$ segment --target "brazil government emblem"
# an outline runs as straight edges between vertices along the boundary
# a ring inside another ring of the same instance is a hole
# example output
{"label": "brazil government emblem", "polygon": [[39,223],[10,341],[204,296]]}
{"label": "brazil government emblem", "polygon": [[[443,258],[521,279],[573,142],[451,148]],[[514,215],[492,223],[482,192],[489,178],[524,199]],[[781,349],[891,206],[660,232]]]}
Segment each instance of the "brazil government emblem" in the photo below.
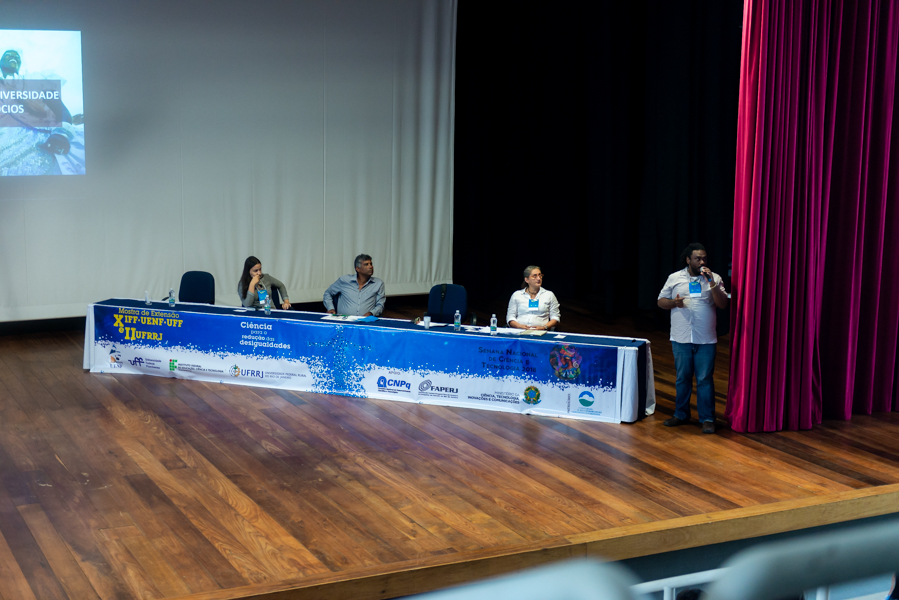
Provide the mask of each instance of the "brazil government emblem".
{"label": "brazil government emblem", "polygon": [[540,393],[539,389],[535,386],[529,386],[525,389],[524,394],[523,401],[528,404],[533,405],[537,405],[540,401]]}

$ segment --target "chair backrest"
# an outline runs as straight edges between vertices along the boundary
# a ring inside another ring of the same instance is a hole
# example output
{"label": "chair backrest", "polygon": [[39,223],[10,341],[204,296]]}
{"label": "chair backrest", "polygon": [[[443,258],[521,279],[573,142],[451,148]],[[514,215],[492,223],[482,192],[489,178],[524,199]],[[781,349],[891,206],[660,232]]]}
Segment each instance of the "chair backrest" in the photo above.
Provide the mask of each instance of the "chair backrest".
{"label": "chair backrest", "polygon": [[595,559],[575,559],[567,561],[562,561],[454,588],[413,596],[417,600],[491,600],[513,598],[520,600],[543,600],[547,598],[563,598],[567,600],[635,600],[639,597],[631,591],[637,580],[632,572],[617,563],[602,563]]}
{"label": "chair backrest", "polygon": [[273,285],[271,287],[271,297],[272,307],[275,309],[280,309],[282,302],[278,288]]}
{"label": "chair backrest", "polygon": [[866,579],[883,574],[895,573],[899,558],[899,519],[891,519],[881,522],[759,544],[738,553],[724,563],[721,568],[727,570],[727,574],[713,583],[705,596],[710,600],[771,600],[785,598],[801,598],[805,590]]}
{"label": "chair backrest", "polygon": [[432,287],[429,294],[427,314],[431,317],[432,321],[444,323],[452,323],[455,311],[458,310],[462,316],[463,320],[466,318],[467,310],[467,291],[463,286],[454,284],[439,284]]}
{"label": "chair backrest", "polygon": [[181,281],[178,295],[179,301],[184,302],[215,304],[215,282],[212,274],[204,271],[188,271],[183,274]]}
{"label": "chair backrest", "polygon": [[338,314],[340,314],[338,309],[340,297],[341,297],[341,293],[339,292],[337,293],[332,295],[331,298],[335,312]]}

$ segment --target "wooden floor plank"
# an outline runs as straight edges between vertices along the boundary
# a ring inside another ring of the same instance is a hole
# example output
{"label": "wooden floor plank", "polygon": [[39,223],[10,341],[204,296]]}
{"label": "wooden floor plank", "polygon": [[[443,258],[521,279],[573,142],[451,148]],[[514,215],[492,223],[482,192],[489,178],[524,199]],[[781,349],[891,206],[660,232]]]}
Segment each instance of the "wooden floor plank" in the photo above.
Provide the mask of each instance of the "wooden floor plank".
{"label": "wooden floor plank", "polygon": [[[439,503],[430,500],[422,504],[414,499],[422,497],[420,492],[401,478],[391,478],[381,464],[366,457],[363,451],[349,441],[331,435],[333,430],[316,419],[316,415],[321,416],[321,412],[307,404],[300,407],[303,416],[296,418],[286,416],[284,425],[303,437],[309,445],[334,462],[335,468],[354,477],[379,496],[407,519],[446,545],[457,550],[478,547],[477,541],[465,535],[469,528],[460,524],[461,531],[447,524],[441,517],[452,514]],[[458,519],[450,519],[458,523]]]}
{"label": "wooden floor plank", "polygon": [[[514,498],[505,493],[504,487],[489,486],[484,482],[470,479],[466,472],[455,466],[446,455],[439,454],[421,442],[430,438],[426,434],[379,407],[376,402],[350,400],[339,404],[339,408],[361,419],[376,417],[379,434],[390,438],[393,442],[406,444],[403,451],[397,453],[401,459],[416,465],[419,470],[444,473],[456,490],[465,500],[520,534],[525,539],[531,541],[544,538],[546,534],[521,515],[521,510],[513,507]],[[290,407],[282,407],[289,411],[285,414],[291,414]]]}
{"label": "wooden floor plank", "polygon": [[190,554],[212,578],[220,588],[240,587],[249,583],[225,557],[209,538],[204,535],[157,485],[145,474],[127,476],[126,479],[158,518],[161,524],[168,527],[172,534]]}
{"label": "wooden floor plank", "polygon": [[99,599],[98,595],[57,531],[54,528],[40,506],[36,504],[18,506],[19,512],[24,520],[47,560],[49,566],[56,575],[62,587],[69,598],[77,598],[86,600]]}
{"label": "wooden floor plank", "polygon": [[[568,465],[578,464],[588,466],[593,476],[590,482],[594,490],[600,481],[607,485],[614,484],[616,496],[630,502],[663,497],[667,499],[668,517],[678,516],[735,507],[732,503],[722,507],[721,503],[726,501],[692,488],[687,491],[672,489],[677,486],[684,487],[688,484],[677,479],[664,470],[655,468],[632,455],[618,450],[594,437],[585,435],[558,419],[536,417],[528,420],[514,419],[524,427],[522,435],[534,440],[532,453],[544,448],[543,456],[558,461],[568,461],[563,465],[555,466],[548,459],[540,462],[551,477],[556,472],[560,477],[571,470]],[[471,428],[470,432],[484,439],[493,439],[493,435],[487,432],[492,429],[501,434],[502,428],[490,426],[479,411],[467,410],[462,413],[467,420],[483,423],[484,427]],[[466,419],[454,416],[452,411],[444,410],[442,414],[463,425]],[[514,450],[514,444],[503,438],[502,444],[509,450]],[[566,491],[566,495],[573,498],[575,493]],[[528,464],[536,466],[536,461],[532,458]],[[675,497],[682,500],[671,502]]]}
{"label": "wooden floor plank", "polygon": [[187,595],[192,591],[146,537],[140,535],[124,537],[119,540],[124,547],[128,550],[155,586],[164,597],[175,597]]}
{"label": "wooden floor plank", "polygon": [[265,561],[272,575],[277,578],[287,578],[308,575],[328,571],[327,567],[319,561],[303,546],[246,496],[230,483],[224,486],[222,480],[211,479],[201,471],[184,469],[171,472],[173,476],[222,523],[226,524],[230,531],[260,562]]}
{"label": "wooden floor plank", "polygon": [[[183,436],[212,464],[253,500],[266,506],[266,512],[270,514],[318,558],[331,568],[346,567],[351,561],[345,558],[341,560],[341,553],[331,542],[333,538],[344,538],[343,551],[358,546],[344,531],[348,527],[350,534],[356,525],[340,519],[337,526],[325,524],[331,533],[327,535],[317,535],[315,540],[304,533],[304,520],[315,519],[319,527],[331,520],[307,501],[316,501],[315,491],[308,488],[304,482],[296,480],[282,461],[264,450],[249,437],[232,428],[224,437],[217,433],[213,422],[203,422],[199,415],[194,415],[191,422],[196,423],[199,418],[206,436],[180,427]],[[349,552],[364,564],[369,561],[376,562],[365,550],[360,547]],[[334,517],[338,507],[331,507],[327,512]],[[390,546],[381,544],[382,550],[391,553]],[[260,489],[260,485],[271,484],[268,490]],[[318,546],[323,544],[329,547],[319,550]],[[190,411],[185,404],[181,410]],[[290,452],[295,453],[297,448],[291,447]],[[279,475],[273,474],[269,469],[274,469]],[[178,425],[172,422],[172,427],[178,429]],[[337,563],[329,565],[336,557]],[[253,473],[249,478],[245,473]]]}
{"label": "wooden floor plank", "polygon": [[406,484],[412,492],[412,500],[422,504],[428,504],[433,501],[440,502],[431,506],[434,511],[443,513],[442,520],[461,533],[467,532],[488,545],[495,545],[521,542],[525,539],[478,508],[480,500],[468,494],[458,494],[454,490],[461,489],[457,482],[447,476],[447,483],[443,482],[442,472],[433,469],[428,465],[415,459],[414,455],[403,454],[402,446],[394,440],[386,439],[382,427],[375,428],[367,423],[339,410],[331,404],[314,404],[314,399],[310,404],[316,406],[318,420],[332,427],[343,427],[344,431],[353,432],[351,440],[355,447],[367,457],[383,465],[379,477],[393,481],[395,488]]}
{"label": "wooden floor plank", "polygon": [[129,381],[120,382],[110,375],[100,375],[99,379],[111,394],[99,398],[104,407],[128,434],[139,437],[141,442],[166,469],[180,469],[190,466],[177,454],[177,440],[171,436],[158,415],[147,410],[143,404],[128,390]]}
{"label": "wooden floor plank", "polygon": [[41,470],[28,472],[31,479],[31,487],[41,507],[56,531],[63,540],[74,558],[98,595],[102,598],[129,598],[124,581],[118,574],[118,565],[109,562],[110,556],[97,537],[96,533],[108,526],[83,497],[74,502],[78,497],[66,483],[65,477],[61,472],[55,477],[49,476]]}
{"label": "wooden floor plank", "polygon": [[[666,429],[660,422],[674,411],[674,365],[666,333],[651,333],[658,405],[656,413],[633,425],[618,425],[143,376],[88,374],[81,369],[82,332],[0,336],[0,598],[186,598],[212,600],[241,597],[340,598],[389,598],[561,558],[594,553],[623,558],[890,512],[899,506],[899,412],[819,425],[810,431],[743,435],[722,427],[716,436],[703,436],[695,425]],[[586,311],[571,307],[565,325],[596,334],[633,335],[626,323],[600,324]],[[716,411],[724,410],[729,354],[723,337],[716,360]],[[421,310],[412,305],[393,314]]]}
{"label": "wooden floor plank", "polygon": [[[337,510],[330,510],[319,494],[295,474],[303,468],[291,470],[289,465],[269,453],[238,432],[231,432],[224,437],[209,438],[195,442],[207,460],[226,475],[237,486],[290,533],[324,565],[333,570],[366,564],[378,564],[379,544],[366,544],[357,537],[361,532]],[[385,546],[384,551],[390,553],[390,548]]]}
{"label": "wooden floor plank", "polygon": [[109,561],[113,565],[119,577],[131,591],[131,597],[152,600],[157,600],[165,597],[155,585],[139,563],[120,540],[116,539],[109,540],[105,539],[98,539],[97,544]]}
{"label": "wooden floor plank", "polygon": [[394,403],[393,405],[381,404],[385,409],[400,415],[435,435],[435,441],[427,444],[432,447],[439,445],[452,451],[457,461],[472,469],[479,476],[498,484],[505,481],[510,485],[509,493],[522,500],[530,500],[534,511],[554,510],[558,512],[560,520],[556,524],[557,530],[547,531],[548,535],[567,534],[608,527],[609,523],[566,495],[572,490],[533,468],[518,455],[497,447],[459,427],[445,418],[446,410],[438,407],[430,411],[427,419],[421,418],[417,405],[408,405],[404,403]]}
{"label": "wooden floor plank", "polygon": [[217,590],[222,588],[215,580],[199,563],[196,556],[188,553],[182,543],[174,534],[170,534],[150,540],[159,556],[165,558],[190,591],[196,593]]}
{"label": "wooden floor plank", "polygon": [[267,564],[268,560],[259,558],[264,552],[253,552],[253,548],[248,548],[245,543],[255,547],[252,529],[248,530],[242,522],[236,524],[233,519],[233,511],[224,511],[224,516],[209,510],[204,502],[208,497],[211,501],[214,496],[213,490],[205,490],[202,498],[197,498],[192,488],[185,486],[185,480],[180,479],[158,462],[150,451],[131,438],[119,438],[118,442],[141,467],[149,477],[184,515],[216,548],[244,578],[252,582],[263,582],[278,578],[274,574],[278,567]]}
{"label": "wooden floor plank", "polygon": [[10,547],[3,534],[3,528],[0,528],[0,598],[7,600],[19,599],[24,600],[37,600],[25,574],[19,565],[17,555],[18,548],[14,549]]}
{"label": "wooden floor plank", "polygon": [[784,463],[775,464],[770,456],[763,454],[752,454],[739,451],[724,430],[722,434],[709,439],[667,428],[657,421],[652,431],[638,431],[633,428],[601,429],[582,428],[578,422],[570,425],[588,435],[599,437],[619,449],[652,464],[656,467],[717,495],[728,499],[740,506],[779,501],[797,497],[797,489],[820,493],[843,490],[845,486],[838,485],[824,477],[815,477],[803,472],[791,469]]}
{"label": "wooden floor plank", "polygon": [[66,594],[51,566],[22,516],[6,494],[4,490],[0,490],[0,534],[13,557],[18,569],[10,569],[21,571],[34,596],[42,600],[66,599]]}
{"label": "wooden floor plank", "polygon": [[[234,445],[227,443],[214,443],[220,437],[214,425],[195,413],[177,398],[170,398],[165,403],[165,408],[161,408],[159,402],[152,404],[158,412],[171,408],[180,412],[189,422],[183,422],[172,413],[165,416],[160,412],[160,417],[206,460],[256,503],[263,502],[268,508],[264,511],[271,515],[273,510],[278,512],[276,519],[280,525],[296,533],[301,533],[292,527],[295,521],[282,510],[278,510],[282,505],[272,501],[271,497],[263,489],[259,489],[259,473],[266,470],[259,463],[244,468],[235,462],[238,458],[230,450]],[[248,472],[254,473],[254,477],[247,477]],[[293,497],[294,501],[302,499]],[[144,401],[152,401],[144,397]]]}

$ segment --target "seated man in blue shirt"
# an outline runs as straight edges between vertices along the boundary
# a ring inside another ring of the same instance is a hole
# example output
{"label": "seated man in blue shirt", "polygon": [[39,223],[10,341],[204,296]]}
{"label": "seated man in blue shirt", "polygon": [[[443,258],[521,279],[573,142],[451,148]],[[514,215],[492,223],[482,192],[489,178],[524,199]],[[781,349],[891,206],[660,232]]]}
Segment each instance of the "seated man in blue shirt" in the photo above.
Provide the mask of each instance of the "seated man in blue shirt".
{"label": "seated man in blue shirt", "polygon": [[[328,313],[333,314],[365,316],[380,316],[383,312],[386,296],[384,282],[377,278],[373,277],[373,270],[372,257],[366,254],[360,254],[355,259],[354,263],[356,274],[343,275],[324,292],[323,301]],[[335,311],[334,298],[338,297]]]}

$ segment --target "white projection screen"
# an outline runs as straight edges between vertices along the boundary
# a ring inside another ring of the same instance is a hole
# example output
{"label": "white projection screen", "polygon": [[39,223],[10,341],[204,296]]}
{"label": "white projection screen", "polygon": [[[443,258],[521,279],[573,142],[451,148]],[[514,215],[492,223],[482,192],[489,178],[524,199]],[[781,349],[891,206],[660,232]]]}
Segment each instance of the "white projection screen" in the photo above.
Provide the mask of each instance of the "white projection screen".
{"label": "white projection screen", "polygon": [[5,30],[80,32],[83,97],[81,143],[87,148],[85,173],[68,176],[0,176],[0,250],[6,283],[0,287],[0,322],[85,315],[88,303],[111,297],[164,297],[187,270],[207,270],[215,276],[217,304],[238,305],[237,282],[246,256],[260,257],[264,270],[285,282],[293,302],[320,301],[323,292],[339,275],[352,272],[353,257],[363,252],[373,256],[375,275],[385,280],[389,296],[427,292],[436,283],[452,281],[454,73],[456,2],[419,0],[226,0],[82,1],[0,2],[0,22]]}
{"label": "white projection screen", "polygon": [[15,176],[77,175],[85,173],[82,79],[80,33],[76,31],[45,31],[0,29],[0,39],[4,45],[0,53],[0,177]]}

